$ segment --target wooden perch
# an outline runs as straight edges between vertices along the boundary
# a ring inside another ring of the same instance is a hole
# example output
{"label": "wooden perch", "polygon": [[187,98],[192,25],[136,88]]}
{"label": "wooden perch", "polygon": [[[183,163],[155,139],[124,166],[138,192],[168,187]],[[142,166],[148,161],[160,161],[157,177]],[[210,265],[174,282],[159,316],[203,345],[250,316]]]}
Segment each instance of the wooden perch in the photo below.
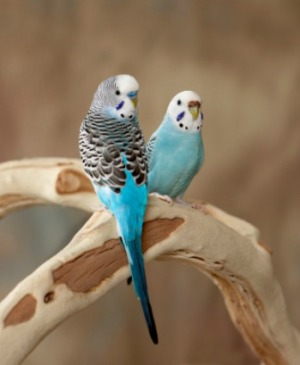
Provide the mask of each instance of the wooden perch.
{"label": "wooden perch", "polygon": [[92,207],[101,206],[95,195],[91,183],[82,170],[82,165],[79,160],[58,158],[42,158],[38,159],[30,159],[8,162],[0,164],[0,218],[13,211],[28,206],[39,204],[56,204],[83,209],[88,211],[92,211]]}
{"label": "wooden perch", "polygon": [[[180,260],[195,267],[210,277],[219,288],[224,298],[227,308],[236,327],[264,365],[299,365],[300,353],[300,336],[289,320],[282,292],[273,272],[270,252],[258,242],[258,232],[251,224],[231,216],[208,204],[197,204],[199,209],[175,204],[171,205],[151,196],[145,220],[143,239],[143,247],[146,261],[156,258]],[[94,213],[88,221],[63,250],[42,265],[34,272],[17,285],[0,304],[0,345],[1,363],[8,365],[19,364],[46,335],[69,316],[92,303],[129,275],[129,270],[124,252],[118,241],[114,219],[108,211]],[[88,181],[85,177],[77,160],[57,159],[42,159],[8,163],[0,165],[0,207],[2,215],[27,205],[45,203],[56,203],[91,210],[91,206],[97,203]]]}

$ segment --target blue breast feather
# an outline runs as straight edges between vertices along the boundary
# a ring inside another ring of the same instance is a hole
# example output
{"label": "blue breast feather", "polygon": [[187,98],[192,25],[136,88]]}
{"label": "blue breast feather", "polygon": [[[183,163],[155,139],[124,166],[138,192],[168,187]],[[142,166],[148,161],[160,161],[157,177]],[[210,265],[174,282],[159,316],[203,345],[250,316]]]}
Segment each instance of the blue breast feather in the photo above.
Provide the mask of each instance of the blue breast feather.
{"label": "blue breast feather", "polygon": [[201,133],[187,133],[183,134],[179,131],[163,126],[158,131],[156,135],[157,139],[153,150],[149,168],[149,192],[155,192],[175,198],[183,195],[195,175],[199,170],[204,160],[204,151]]}

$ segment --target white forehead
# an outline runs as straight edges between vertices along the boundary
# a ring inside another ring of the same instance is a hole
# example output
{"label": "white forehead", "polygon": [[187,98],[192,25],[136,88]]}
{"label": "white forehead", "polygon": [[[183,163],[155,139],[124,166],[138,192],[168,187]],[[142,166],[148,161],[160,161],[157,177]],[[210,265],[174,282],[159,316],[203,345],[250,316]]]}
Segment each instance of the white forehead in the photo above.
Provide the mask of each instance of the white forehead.
{"label": "white forehead", "polygon": [[133,91],[138,91],[139,89],[139,85],[137,81],[133,76],[129,75],[118,75],[116,78],[116,85],[118,89],[125,93]]}
{"label": "white forehead", "polygon": [[187,90],[189,91],[183,91],[175,95],[173,99],[171,101],[169,105],[169,108],[175,105],[178,105],[178,101],[180,100],[182,106],[183,105],[187,104],[191,101],[199,101],[201,104],[201,99],[199,95],[193,91]]}

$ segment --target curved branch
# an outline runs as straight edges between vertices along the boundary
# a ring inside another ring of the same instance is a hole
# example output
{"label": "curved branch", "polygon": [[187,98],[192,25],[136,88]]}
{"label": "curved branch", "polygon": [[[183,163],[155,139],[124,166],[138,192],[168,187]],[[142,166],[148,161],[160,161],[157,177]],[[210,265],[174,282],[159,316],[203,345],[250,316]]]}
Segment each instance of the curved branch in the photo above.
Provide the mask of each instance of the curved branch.
{"label": "curved branch", "polygon": [[[258,231],[250,224],[232,216],[208,204],[200,203],[195,204],[198,210],[178,205],[173,206],[154,198],[150,198],[144,229],[143,246],[146,260],[156,258],[181,260],[195,267],[210,277],[219,287],[224,297],[226,305],[234,324],[257,355],[267,365],[297,364],[300,357],[300,334],[289,321],[281,289],[273,273],[270,250],[258,242]],[[1,360],[7,365],[19,364],[37,344],[52,330],[67,317],[98,299],[129,274],[126,257],[118,241],[114,221],[111,215],[105,212],[95,213],[64,249],[45,263],[19,284],[0,304],[0,346]],[[79,160],[49,158],[18,161],[0,164],[0,217],[16,209],[35,204],[59,204],[92,211],[92,207],[99,205],[89,181],[84,174]]]}
{"label": "curved branch", "polygon": [[99,201],[97,200],[89,180],[83,172],[81,161],[75,159],[57,158],[40,158],[38,159],[28,159],[17,161],[8,162],[0,164],[0,218],[15,210],[29,206],[39,204],[58,204],[78,208],[92,212],[92,207],[99,206]]}
{"label": "curved branch", "polygon": [[[157,257],[184,261],[208,275],[220,288],[231,317],[237,328],[260,359],[268,365],[298,364],[300,356],[300,337],[298,332],[289,321],[281,289],[273,273],[270,253],[262,246],[257,243],[257,230],[249,224],[229,215],[209,205],[202,205],[202,210],[197,210],[176,204],[172,206],[155,198],[150,198],[149,206],[144,227],[143,246],[146,261]],[[129,270],[124,252],[119,243],[114,220],[108,211],[95,213],[64,249],[41,266],[18,285],[0,304],[0,350],[2,361],[7,365],[18,364],[49,332],[70,315],[92,303],[129,275]]]}

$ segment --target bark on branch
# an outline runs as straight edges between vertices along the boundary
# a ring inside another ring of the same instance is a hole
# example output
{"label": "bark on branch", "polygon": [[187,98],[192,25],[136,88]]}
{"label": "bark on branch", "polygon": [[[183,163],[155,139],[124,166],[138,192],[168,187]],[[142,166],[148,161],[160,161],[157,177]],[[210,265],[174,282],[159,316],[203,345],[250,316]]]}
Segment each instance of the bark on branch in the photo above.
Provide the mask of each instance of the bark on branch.
{"label": "bark on branch", "polygon": [[[181,260],[208,275],[220,289],[233,322],[251,348],[266,365],[298,364],[300,357],[300,335],[291,323],[288,317],[282,291],[274,275],[271,258],[269,250],[258,242],[258,232],[253,226],[208,204],[198,204],[198,209],[175,204],[171,206],[156,198],[150,198],[144,227],[143,246],[146,261],[156,258]],[[0,302],[0,347],[1,361],[7,365],[19,364],[46,335],[69,316],[92,303],[129,275],[126,257],[119,243],[114,220],[109,211],[95,212],[88,221],[63,250],[46,262],[16,286],[7,297]],[[42,159],[8,163],[0,165],[0,209],[2,215],[24,206],[39,203],[54,203],[72,206],[87,210],[97,203],[88,181],[85,177],[77,160],[57,159]]]}

